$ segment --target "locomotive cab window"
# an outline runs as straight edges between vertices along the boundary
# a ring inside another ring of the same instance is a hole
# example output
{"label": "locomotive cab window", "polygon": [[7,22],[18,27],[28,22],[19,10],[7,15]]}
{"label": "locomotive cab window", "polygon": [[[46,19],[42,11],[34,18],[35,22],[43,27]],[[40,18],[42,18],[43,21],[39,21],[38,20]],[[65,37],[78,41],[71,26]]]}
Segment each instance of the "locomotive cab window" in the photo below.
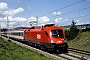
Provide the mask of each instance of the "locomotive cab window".
{"label": "locomotive cab window", "polygon": [[64,38],[63,33],[63,31],[61,30],[51,30],[52,36],[54,38]]}

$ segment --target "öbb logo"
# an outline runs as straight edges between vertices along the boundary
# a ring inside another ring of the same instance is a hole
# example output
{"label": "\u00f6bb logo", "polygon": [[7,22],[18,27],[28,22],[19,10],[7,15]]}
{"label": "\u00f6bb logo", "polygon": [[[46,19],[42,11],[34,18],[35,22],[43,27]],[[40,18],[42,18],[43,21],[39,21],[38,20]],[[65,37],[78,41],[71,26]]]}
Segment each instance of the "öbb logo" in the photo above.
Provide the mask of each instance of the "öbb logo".
{"label": "\u00f6bb logo", "polygon": [[41,35],[39,34],[37,34],[37,39],[41,39]]}

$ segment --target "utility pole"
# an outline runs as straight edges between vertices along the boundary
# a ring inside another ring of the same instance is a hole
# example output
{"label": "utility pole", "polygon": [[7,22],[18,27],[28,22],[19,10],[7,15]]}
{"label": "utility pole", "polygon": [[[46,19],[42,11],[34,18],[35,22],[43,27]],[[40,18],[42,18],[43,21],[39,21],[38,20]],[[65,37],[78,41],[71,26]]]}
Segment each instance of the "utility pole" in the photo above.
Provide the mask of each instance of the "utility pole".
{"label": "utility pole", "polygon": [[7,15],[7,29],[9,29],[9,20]]}
{"label": "utility pole", "polygon": [[36,23],[37,21],[36,25],[38,28],[38,17],[36,15]]}
{"label": "utility pole", "polygon": [[0,37],[1,35],[1,23],[0,25]]}
{"label": "utility pole", "polygon": [[[7,30],[9,30],[9,20],[7,15]],[[8,36],[7,37],[7,42],[9,40],[9,36]],[[8,34],[7,32],[7,36]]]}

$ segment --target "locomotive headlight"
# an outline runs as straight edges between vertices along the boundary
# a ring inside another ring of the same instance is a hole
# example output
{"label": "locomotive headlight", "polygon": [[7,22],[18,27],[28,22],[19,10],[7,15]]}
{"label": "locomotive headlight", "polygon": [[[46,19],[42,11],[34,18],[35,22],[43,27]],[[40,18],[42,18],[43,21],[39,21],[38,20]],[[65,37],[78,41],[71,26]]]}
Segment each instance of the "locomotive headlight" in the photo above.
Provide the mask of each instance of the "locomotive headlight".
{"label": "locomotive headlight", "polygon": [[53,39],[52,41],[51,39],[51,43],[54,43]]}

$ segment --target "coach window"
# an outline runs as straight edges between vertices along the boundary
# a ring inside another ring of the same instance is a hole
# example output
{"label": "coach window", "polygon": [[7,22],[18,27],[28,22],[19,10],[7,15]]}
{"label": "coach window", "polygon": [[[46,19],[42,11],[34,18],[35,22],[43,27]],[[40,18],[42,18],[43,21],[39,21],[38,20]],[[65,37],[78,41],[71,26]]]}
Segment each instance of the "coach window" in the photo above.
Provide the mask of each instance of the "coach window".
{"label": "coach window", "polygon": [[12,35],[16,35],[19,36],[19,33],[18,32],[14,32],[13,34],[12,32]]}
{"label": "coach window", "polygon": [[21,31],[20,36],[23,36],[23,32],[22,33]]}

